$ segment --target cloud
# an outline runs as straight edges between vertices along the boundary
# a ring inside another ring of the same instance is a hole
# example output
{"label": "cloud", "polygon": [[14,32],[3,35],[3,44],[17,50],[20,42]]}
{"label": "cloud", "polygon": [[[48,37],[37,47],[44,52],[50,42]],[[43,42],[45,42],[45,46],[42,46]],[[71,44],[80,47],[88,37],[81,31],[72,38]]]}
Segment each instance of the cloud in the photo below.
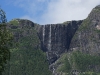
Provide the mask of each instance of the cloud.
{"label": "cloud", "polygon": [[[21,8],[24,11],[27,13],[24,15],[21,16],[22,17],[27,15],[28,17],[26,17],[27,18],[31,17],[31,19],[33,18],[35,21],[39,23],[39,20],[40,20],[42,14],[43,15],[43,13],[46,11],[44,9],[47,9],[47,6],[49,1],[48,0],[15,0],[15,1],[14,0],[10,0],[10,4],[13,4],[14,6]],[[24,18],[25,18],[25,17]]]}
{"label": "cloud", "polygon": [[43,9],[47,6],[45,5],[49,2],[46,0],[17,0],[15,1],[11,0],[11,2],[13,5],[21,8],[29,13],[34,15],[34,14],[39,12],[37,11],[43,11]]}
{"label": "cloud", "polygon": [[15,1],[11,0],[14,5],[21,8],[26,12],[28,12],[24,15],[23,15],[24,17],[22,18],[27,18],[32,20],[40,24],[57,23],[61,23],[65,21],[76,20],[78,20],[85,19],[93,8],[97,5],[100,4],[100,0],[17,0]]}
{"label": "cloud", "polygon": [[100,0],[91,0],[93,1],[89,0],[83,0],[85,1],[81,0],[57,0],[57,2],[55,1],[53,1],[48,4],[48,8],[46,12],[46,13],[43,14],[41,23],[61,23],[65,21],[76,20],[78,20],[85,19],[88,15],[92,9],[93,8],[100,3]]}

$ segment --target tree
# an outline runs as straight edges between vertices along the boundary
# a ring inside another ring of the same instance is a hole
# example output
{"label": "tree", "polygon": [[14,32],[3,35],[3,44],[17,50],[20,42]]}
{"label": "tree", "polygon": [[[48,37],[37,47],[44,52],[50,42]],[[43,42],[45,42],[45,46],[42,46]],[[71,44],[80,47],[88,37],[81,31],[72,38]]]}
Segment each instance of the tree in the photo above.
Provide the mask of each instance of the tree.
{"label": "tree", "polygon": [[6,23],[7,21],[6,16],[4,11],[0,8],[0,25],[2,23]]}
{"label": "tree", "polygon": [[7,29],[6,21],[7,22],[6,16],[4,11],[0,8],[0,75],[2,75],[2,71],[4,70],[4,66],[7,61],[10,57],[10,52],[8,46],[9,43],[11,39],[11,32],[10,34],[8,30]]}

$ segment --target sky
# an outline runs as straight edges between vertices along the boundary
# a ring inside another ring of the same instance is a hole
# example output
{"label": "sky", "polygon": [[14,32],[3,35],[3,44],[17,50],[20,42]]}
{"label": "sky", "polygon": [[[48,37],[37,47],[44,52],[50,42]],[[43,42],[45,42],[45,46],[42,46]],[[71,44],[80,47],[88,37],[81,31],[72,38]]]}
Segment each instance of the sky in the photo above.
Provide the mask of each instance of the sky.
{"label": "sky", "polygon": [[39,24],[51,24],[62,23],[66,21],[77,20],[82,20],[86,18],[94,7],[100,4],[100,0],[1,0],[0,3],[0,7],[5,11],[8,22],[9,21],[16,18],[25,19],[27,19]]}

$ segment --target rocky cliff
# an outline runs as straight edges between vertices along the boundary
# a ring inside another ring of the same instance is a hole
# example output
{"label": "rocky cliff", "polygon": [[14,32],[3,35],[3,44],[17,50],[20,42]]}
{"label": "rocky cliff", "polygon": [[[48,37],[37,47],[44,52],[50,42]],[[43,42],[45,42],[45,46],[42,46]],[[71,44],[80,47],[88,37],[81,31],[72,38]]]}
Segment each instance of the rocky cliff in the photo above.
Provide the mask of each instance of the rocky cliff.
{"label": "rocky cliff", "polygon": [[91,12],[88,17],[84,20],[79,28],[75,34],[71,42],[70,48],[72,49],[70,50],[79,50],[83,52],[91,54],[95,54],[100,55],[100,49],[99,51],[100,47],[100,5],[99,5],[95,7]]}
{"label": "rocky cliff", "polygon": [[[27,50],[33,49],[35,50],[40,49],[45,53],[49,64],[49,68],[52,72],[55,75],[66,75],[64,74],[73,75],[80,75],[79,72],[83,75],[85,71],[88,74],[98,72],[98,74],[96,75],[99,75],[100,68],[100,58],[98,57],[100,54],[100,16],[100,5],[99,5],[94,8],[86,19],[77,21],[70,21],[60,24],[56,24],[40,25],[27,20],[16,19],[9,22],[8,28],[13,32],[14,38],[14,48],[18,47],[20,49],[26,49],[26,56],[28,52],[30,56],[29,58],[31,58],[30,52],[28,51]],[[21,63],[15,62],[16,64],[20,64],[21,66]],[[12,61],[14,60],[12,56]],[[42,62],[43,64],[46,60]],[[96,57],[94,56],[92,55],[96,55]],[[19,54],[20,52],[20,50],[19,49]],[[15,49],[14,49],[15,51],[17,50]],[[76,53],[73,52],[77,51],[76,52]],[[96,62],[96,63],[94,62],[95,60]],[[15,75],[17,74],[18,75],[17,72]],[[25,41],[20,41],[23,40]],[[21,53],[20,56],[22,55]],[[20,59],[16,60],[17,61]],[[25,63],[27,62],[26,60]],[[50,75],[49,71],[48,72]],[[22,52],[24,52],[23,50]],[[17,54],[16,52],[15,54]],[[24,75],[24,73],[22,74]],[[5,73],[4,75],[6,75]],[[80,52],[77,52],[78,51]],[[42,67],[43,69],[43,66]]]}
{"label": "rocky cliff", "polygon": [[[65,52],[65,54],[62,54],[58,60],[54,63],[51,65],[50,66],[52,69],[52,73],[53,71],[54,75],[67,75],[65,74],[72,75],[99,75],[100,73],[100,67],[99,69],[100,65],[100,5],[93,8],[93,9],[86,19],[83,20],[83,21],[75,33],[70,42],[69,49],[68,47],[68,52]],[[76,52],[75,56],[73,56],[74,54],[72,53],[76,51],[81,51],[77,54]],[[67,70],[70,70],[70,73],[68,73],[69,71]],[[67,65],[65,64],[69,64],[69,66]],[[69,68],[65,68],[65,66],[67,67]],[[80,54],[82,55],[79,55]]]}
{"label": "rocky cliff", "polygon": [[41,42],[41,48],[45,53],[46,51],[48,62],[49,60],[49,64],[51,64],[55,62],[60,56],[61,54],[68,51],[69,49],[70,44],[71,40],[73,37],[76,31],[82,22],[81,20],[79,21],[70,21],[65,24],[52,24],[44,25],[40,25],[38,31],[39,29],[38,34],[39,38]]}
{"label": "rocky cliff", "polygon": [[46,53],[43,52],[40,48],[40,41],[38,37],[37,32],[35,29],[35,26],[39,26],[37,24],[32,22],[28,20],[18,19],[14,19],[7,23],[8,25],[7,27],[12,34],[13,34],[12,47],[10,47],[10,62],[9,60],[5,66],[5,69],[3,73],[1,74],[4,75],[52,75],[50,70],[49,69],[49,65],[46,57]]}

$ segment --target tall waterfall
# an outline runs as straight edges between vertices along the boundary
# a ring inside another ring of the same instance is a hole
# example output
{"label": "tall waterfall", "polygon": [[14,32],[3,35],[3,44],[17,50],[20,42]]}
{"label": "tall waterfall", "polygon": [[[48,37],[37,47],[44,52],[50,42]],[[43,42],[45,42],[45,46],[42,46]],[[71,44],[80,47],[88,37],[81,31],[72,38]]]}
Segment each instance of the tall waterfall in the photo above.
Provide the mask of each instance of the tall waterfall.
{"label": "tall waterfall", "polygon": [[51,51],[51,26],[50,24],[49,35],[48,46],[48,50]]}
{"label": "tall waterfall", "polygon": [[45,25],[43,25],[43,43],[44,45],[45,33]]}

